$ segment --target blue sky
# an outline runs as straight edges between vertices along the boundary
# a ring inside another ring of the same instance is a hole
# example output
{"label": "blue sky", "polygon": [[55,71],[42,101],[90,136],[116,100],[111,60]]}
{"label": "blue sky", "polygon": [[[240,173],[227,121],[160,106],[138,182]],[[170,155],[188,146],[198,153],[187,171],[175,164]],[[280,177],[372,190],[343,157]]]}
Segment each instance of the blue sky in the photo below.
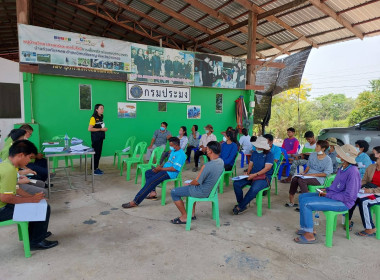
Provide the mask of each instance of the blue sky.
{"label": "blue sky", "polygon": [[380,79],[380,36],[366,38],[363,40],[357,39],[330,45],[322,46],[318,49],[314,48],[311,52],[304,72],[303,79],[312,84],[311,97],[313,98],[330,93],[342,93],[349,97],[356,97],[361,92],[369,88],[369,81],[375,79]]}

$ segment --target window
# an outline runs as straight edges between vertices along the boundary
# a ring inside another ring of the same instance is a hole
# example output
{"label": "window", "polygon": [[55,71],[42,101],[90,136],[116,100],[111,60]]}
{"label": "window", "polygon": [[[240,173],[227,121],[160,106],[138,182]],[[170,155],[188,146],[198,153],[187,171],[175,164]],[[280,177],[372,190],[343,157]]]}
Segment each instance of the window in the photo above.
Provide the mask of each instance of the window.
{"label": "window", "polygon": [[167,103],[165,102],[158,102],[158,111],[161,112],[167,112]]}
{"label": "window", "polygon": [[0,83],[0,118],[21,118],[21,110],[20,89],[20,84]]}
{"label": "window", "polygon": [[91,110],[92,108],[92,100],[91,85],[81,84],[79,86],[79,92],[80,106],[80,110]]}
{"label": "window", "polygon": [[360,125],[361,130],[370,131],[376,131],[380,130],[380,118],[372,120],[371,120]]}

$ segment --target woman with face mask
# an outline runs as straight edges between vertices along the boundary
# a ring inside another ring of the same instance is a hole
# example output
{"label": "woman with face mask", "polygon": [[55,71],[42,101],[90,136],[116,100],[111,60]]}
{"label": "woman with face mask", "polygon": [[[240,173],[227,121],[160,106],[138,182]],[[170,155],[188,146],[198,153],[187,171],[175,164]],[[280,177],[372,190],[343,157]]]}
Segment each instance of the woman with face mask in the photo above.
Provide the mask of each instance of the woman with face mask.
{"label": "woman with face mask", "polygon": [[228,171],[232,170],[238,150],[236,143],[232,142],[233,136],[233,132],[231,131],[227,131],[226,136],[226,141],[221,145],[221,149],[222,149],[220,157],[224,162],[224,167],[226,171]]}
{"label": "woman with face mask", "polygon": [[308,193],[308,185],[323,185],[325,180],[326,176],[333,172],[333,167],[332,162],[330,157],[325,154],[325,150],[329,147],[329,143],[325,140],[319,140],[316,144],[315,152],[310,154],[307,164],[307,166],[304,172],[294,176],[292,179],[289,191],[289,202],[284,205],[287,207],[296,207],[299,205],[295,203],[295,194],[300,187],[301,193]]}
{"label": "woman with face mask", "polygon": [[364,175],[367,167],[372,164],[372,162],[370,158],[366,153],[368,151],[369,147],[369,145],[367,141],[363,140],[359,140],[355,142],[356,151],[357,150],[358,151],[358,155],[355,160],[356,160],[359,170],[361,178],[363,178]]}
{"label": "woman with face mask", "polygon": [[319,193],[308,193],[300,195],[300,229],[296,233],[300,237],[295,238],[294,241],[301,244],[309,244],[316,243],[316,236],[313,230],[313,211],[346,211],[354,205],[360,186],[360,175],[358,169],[355,165],[355,158],[357,155],[357,151],[352,145],[346,144],[341,147],[336,145],[337,159],[342,165],[338,170],[335,179],[330,187]]}

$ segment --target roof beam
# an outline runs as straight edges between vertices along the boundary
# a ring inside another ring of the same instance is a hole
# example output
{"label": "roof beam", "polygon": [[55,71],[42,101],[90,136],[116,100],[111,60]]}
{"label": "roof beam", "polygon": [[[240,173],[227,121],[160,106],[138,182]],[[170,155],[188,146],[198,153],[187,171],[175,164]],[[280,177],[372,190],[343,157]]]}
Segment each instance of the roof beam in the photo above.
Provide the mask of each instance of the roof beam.
{"label": "roof beam", "polygon": [[[153,0],[138,0],[155,8],[168,15],[184,23],[205,33],[209,34],[213,34],[216,32],[200,24],[169,8],[161,4],[160,4]],[[247,50],[247,47],[240,44],[224,36],[219,36],[218,38],[223,41],[227,41],[235,45],[244,50]]]}
{"label": "roof beam", "polygon": [[357,37],[363,40],[364,36],[357,28],[353,27],[351,23],[347,20],[341,16],[339,15],[333,10],[325,4],[323,3],[319,0],[309,0],[311,4],[317,8],[324,13],[332,18],[351,32]]}

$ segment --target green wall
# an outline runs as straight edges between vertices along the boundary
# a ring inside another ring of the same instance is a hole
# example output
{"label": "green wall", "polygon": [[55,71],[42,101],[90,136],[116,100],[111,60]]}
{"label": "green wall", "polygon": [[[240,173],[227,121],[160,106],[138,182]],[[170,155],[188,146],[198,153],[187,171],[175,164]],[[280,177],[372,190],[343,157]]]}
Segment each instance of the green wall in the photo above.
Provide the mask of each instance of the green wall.
{"label": "green wall", "polygon": [[[126,86],[125,82],[108,81],[79,78],[30,74],[24,73],[25,122],[31,122],[30,95],[32,91],[32,97],[34,121],[40,125],[40,141],[45,141],[57,135],[63,135],[67,132],[70,137],[83,138],[90,146],[90,133],[87,129],[92,110],[79,110],[79,84],[88,84],[92,85],[92,107],[97,103],[101,103],[105,105],[104,121],[109,130],[106,133],[106,138],[103,148],[103,155],[111,155],[115,149],[123,148],[126,140],[130,135],[135,135],[138,141],[145,141],[149,143],[155,130],[159,128],[162,121],[167,121],[168,129],[176,137],[180,126],[185,125],[189,131],[193,124],[198,124],[200,133],[204,133],[203,127],[209,123],[213,125],[218,140],[222,139],[220,132],[225,130],[229,126],[236,127],[235,108],[235,101],[240,95],[244,95],[247,103],[249,97],[246,90],[203,88],[191,88],[191,105],[201,105],[201,120],[187,120],[186,112],[187,104],[167,103],[167,112],[158,112],[158,103],[152,102],[137,102],[137,115],[135,119],[120,119],[117,115],[117,102],[126,102]],[[223,113],[219,114],[215,113],[216,93],[223,93]]]}

